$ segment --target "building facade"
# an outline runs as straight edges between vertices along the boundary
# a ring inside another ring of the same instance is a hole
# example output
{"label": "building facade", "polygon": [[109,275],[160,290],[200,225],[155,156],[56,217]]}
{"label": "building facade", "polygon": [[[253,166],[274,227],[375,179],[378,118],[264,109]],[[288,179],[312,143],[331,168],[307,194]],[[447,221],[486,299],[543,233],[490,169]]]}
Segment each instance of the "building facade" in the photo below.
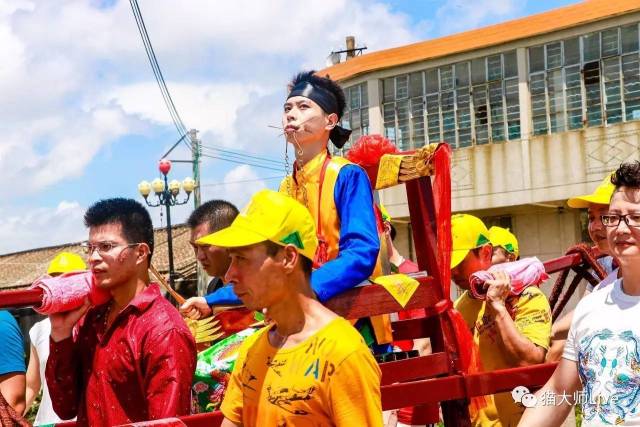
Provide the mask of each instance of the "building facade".
{"label": "building facade", "polygon": [[[586,239],[586,214],[565,207],[568,197],[592,192],[606,174],[615,169],[621,162],[640,158],[640,2],[627,0],[591,0],[540,14],[450,36],[359,56],[321,71],[338,80],[346,89],[348,109],[343,123],[353,130],[352,143],[363,134],[381,133],[391,139],[401,150],[411,150],[432,142],[448,142],[453,149],[452,170],[452,207],[454,212],[469,212],[482,218],[489,224],[510,227],[519,238],[521,255],[547,259],[561,255],[571,245]],[[398,247],[405,256],[413,254],[408,222],[408,208],[403,187],[380,191],[380,199],[397,223],[399,234]]]}

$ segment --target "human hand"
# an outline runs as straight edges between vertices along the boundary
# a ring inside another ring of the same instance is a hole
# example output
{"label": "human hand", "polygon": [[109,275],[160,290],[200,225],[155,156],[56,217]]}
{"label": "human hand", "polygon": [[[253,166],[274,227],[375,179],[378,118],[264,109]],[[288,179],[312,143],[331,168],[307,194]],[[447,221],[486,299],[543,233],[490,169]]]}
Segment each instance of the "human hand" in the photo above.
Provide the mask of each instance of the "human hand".
{"label": "human hand", "polygon": [[510,294],[511,288],[511,282],[510,277],[505,271],[497,271],[493,273],[494,279],[488,280],[485,283],[488,288],[487,290],[486,297],[487,305],[496,313],[500,313],[506,311],[506,306],[505,302]]}
{"label": "human hand", "polygon": [[84,304],[79,308],[65,312],[50,314],[49,317],[51,324],[51,337],[55,343],[68,338],[72,335],[73,328],[76,324],[88,310],[90,308],[91,304],[88,298],[85,298]]}
{"label": "human hand", "polygon": [[184,302],[180,308],[180,312],[188,317],[192,319],[197,320],[208,317],[212,314],[212,309],[207,303],[204,297],[191,297]]}

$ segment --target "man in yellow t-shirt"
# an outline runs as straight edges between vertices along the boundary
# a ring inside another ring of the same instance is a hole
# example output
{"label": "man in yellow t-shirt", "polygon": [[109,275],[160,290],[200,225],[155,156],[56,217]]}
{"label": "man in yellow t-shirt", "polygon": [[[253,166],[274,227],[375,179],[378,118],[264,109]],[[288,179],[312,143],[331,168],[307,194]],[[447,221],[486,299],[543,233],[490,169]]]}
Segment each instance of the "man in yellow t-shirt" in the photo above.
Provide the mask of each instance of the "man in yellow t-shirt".
{"label": "man in yellow t-shirt", "polygon": [[246,307],[252,310],[263,310],[272,321],[270,325],[251,336],[242,345],[221,408],[225,418],[222,426],[382,426],[380,387],[381,372],[361,336],[350,324],[317,301],[310,285],[311,263],[318,245],[314,222],[308,210],[300,203],[281,193],[264,190],[257,193],[229,227],[198,240],[197,244],[208,244],[228,248],[231,264],[225,278]]}
{"label": "man in yellow t-shirt", "polygon": [[[481,220],[471,215],[459,214],[452,216],[452,255],[451,260],[452,278],[458,286],[466,290],[455,303],[455,308],[460,312],[473,335],[475,343],[478,347],[483,371],[490,371],[542,363],[549,347],[551,328],[551,315],[548,300],[538,287],[532,286],[527,288],[518,296],[510,296],[510,280],[507,274],[499,271],[495,273],[495,280],[487,281],[488,288],[485,300],[474,299],[469,292],[469,277],[477,271],[488,270],[491,266],[492,246],[489,240],[489,232]],[[473,416],[472,423],[476,426],[516,426],[525,409],[521,403],[516,403],[509,392],[486,396],[488,405]]]}

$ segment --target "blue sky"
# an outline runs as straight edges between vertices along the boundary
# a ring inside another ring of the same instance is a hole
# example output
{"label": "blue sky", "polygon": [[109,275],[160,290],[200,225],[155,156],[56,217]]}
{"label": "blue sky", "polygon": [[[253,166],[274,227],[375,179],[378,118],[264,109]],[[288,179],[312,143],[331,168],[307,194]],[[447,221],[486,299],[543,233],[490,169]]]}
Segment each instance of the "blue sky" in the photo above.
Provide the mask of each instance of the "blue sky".
{"label": "blue sky", "polygon": [[[87,206],[101,198],[119,196],[141,199],[137,193],[137,182],[158,177],[157,160],[178,138],[152,75],[128,2],[119,0],[88,1],[66,0],[56,1],[0,0],[0,117],[0,178],[8,189],[0,203],[0,253],[4,253],[80,240],[86,236],[81,217]],[[224,147],[274,159],[283,158],[284,141],[270,125],[278,125],[287,80],[298,70],[324,67],[329,51],[342,48],[345,35],[353,35],[373,51],[470,29],[567,5],[572,1],[528,0],[484,0],[480,8],[476,0],[392,0],[388,1],[330,0],[300,2],[239,0],[232,2],[157,0],[138,0],[168,88],[187,127],[198,128],[204,145]],[[203,199],[224,198],[242,206],[254,191],[265,186],[275,188],[283,171],[267,170],[206,158],[202,166]],[[169,177],[181,179],[191,174],[190,166],[176,163]],[[192,205],[176,208],[172,216],[183,222]],[[188,159],[190,154],[184,144],[170,157]],[[150,209],[156,225],[160,225],[159,208]]]}

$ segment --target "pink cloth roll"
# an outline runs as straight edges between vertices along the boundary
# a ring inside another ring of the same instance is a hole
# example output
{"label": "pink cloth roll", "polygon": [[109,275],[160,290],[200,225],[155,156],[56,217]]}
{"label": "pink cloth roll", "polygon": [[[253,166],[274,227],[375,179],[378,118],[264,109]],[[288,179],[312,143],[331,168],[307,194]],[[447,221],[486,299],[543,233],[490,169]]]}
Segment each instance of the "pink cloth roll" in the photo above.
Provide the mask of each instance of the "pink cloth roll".
{"label": "pink cloth roll", "polygon": [[511,295],[518,296],[529,286],[538,286],[549,277],[545,270],[543,263],[536,257],[528,257],[517,261],[493,265],[488,271],[480,271],[472,274],[469,280],[470,284],[470,292],[474,298],[484,300],[486,296],[486,291],[485,282],[494,278],[493,272],[500,271],[504,271],[510,276],[511,282]]}
{"label": "pink cloth roll", "polygon": [[31,287],[42,289],[43,293],[42,304],[34,310],[41,314],[49,314],[69,311],[77,308],[83,305],[84,301],[87,296],[93,306],[101,305],[107,302],[111,297],[110,293],[106,290],[98,288],[95,284],[95,280],[93,274],[89,271],[79,271],[65,274],[57,277],[43,276],[35,281]]}

